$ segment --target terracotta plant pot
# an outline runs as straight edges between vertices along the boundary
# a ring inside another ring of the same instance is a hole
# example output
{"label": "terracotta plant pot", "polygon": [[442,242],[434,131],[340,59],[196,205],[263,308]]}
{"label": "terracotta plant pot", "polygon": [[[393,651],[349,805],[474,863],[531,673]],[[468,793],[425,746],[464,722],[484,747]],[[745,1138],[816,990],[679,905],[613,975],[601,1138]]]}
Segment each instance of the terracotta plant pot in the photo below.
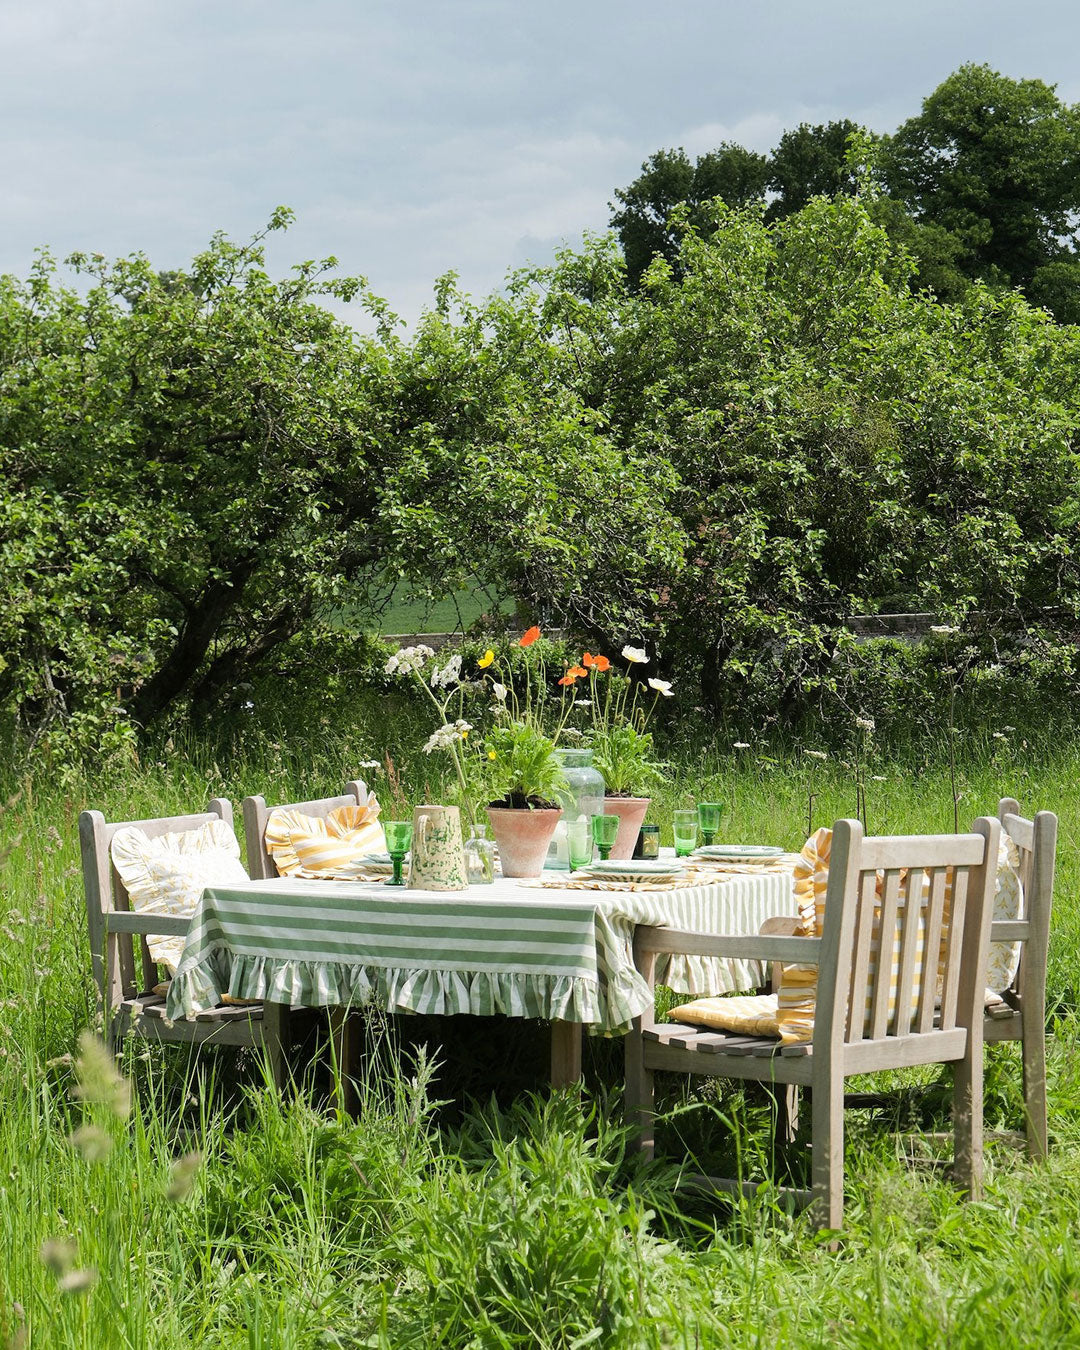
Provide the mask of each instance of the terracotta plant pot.
{"label": "terracotta plant pot", "polygon": [[651,802],[650,798],[615,797],[609,795],[605,800],[605,814],[617,815],[620,821],[616,841],[610,852],[610,858],[624,860],[632,857],[641,825]]}
{"label": "terracotta plant pot", "polygon": [[544,809],[513,809],[488,806],[487,811],[498,847],[502,874],[507,877],[537,877],[541,875],[555,828],[562,815],[562,808]]}

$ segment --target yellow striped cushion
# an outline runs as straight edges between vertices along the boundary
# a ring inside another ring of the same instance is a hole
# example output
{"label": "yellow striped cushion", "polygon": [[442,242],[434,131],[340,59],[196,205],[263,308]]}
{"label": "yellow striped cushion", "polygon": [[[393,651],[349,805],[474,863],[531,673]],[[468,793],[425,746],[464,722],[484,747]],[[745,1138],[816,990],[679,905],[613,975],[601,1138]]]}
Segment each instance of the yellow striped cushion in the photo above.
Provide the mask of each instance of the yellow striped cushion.
{"label": "yellow striped cushion", "polygon": [[669,1018],[689,1024],[714,1027],[751,1035],[777,1035],[777,995],[737,995],[733,996],[703,998],[669,1009]]}
{"label": "yellow striped cushion", "polygon": [[347,805],[335,809],[324,818],[307,816],[297,811],[277,809],[269,816],[265,832],[265,844],[280,874],[315,879],[351,879],[365,874],[364,856],[385,851],[385,839],[378,818],[381,807],[372,794],[364,805]]}
{"label": "yellow striped cushion", "polygon": [[[820,936],[823,929],[825,901],[832,836],[832,829],[822,828],[806,841],[793,871],[794,879],[793,891],[798,913],[797,936]],[[783,964],[778,994],[777,1022],[780,1036],[785,1043],[796,1044],[812,1041],[818,976],[817,964]]]}

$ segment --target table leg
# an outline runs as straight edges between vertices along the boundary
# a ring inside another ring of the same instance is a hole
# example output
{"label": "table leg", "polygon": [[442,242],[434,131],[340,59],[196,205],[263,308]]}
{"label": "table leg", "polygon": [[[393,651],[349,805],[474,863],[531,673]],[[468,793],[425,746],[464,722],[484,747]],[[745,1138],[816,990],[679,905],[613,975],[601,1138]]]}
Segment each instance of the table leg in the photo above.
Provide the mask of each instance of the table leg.
{"label": "table leg", "polygon": [[289,1083],[290,1019],[290,1005],[266,1001],[263,1006],[263,1023],[264,1039],[274,1084],[279,1092],[284,1092]]}
{"label": "table leg", "polygon": [[557,1089],[574,1086],[580,1082],[582,1071],[582,1026],[581,1022],[561,1021],[551,1021],[551,1086]]}
{"label": "table leg", "polygon": [[355,1070],[357,1037],[355,1022],[348,1007],[331,1007],[328,1012],[334,1065],[340,1086],[339,1100],[342,1111],[349,1116],[355,1117],[359,1108],[353,1074]]}

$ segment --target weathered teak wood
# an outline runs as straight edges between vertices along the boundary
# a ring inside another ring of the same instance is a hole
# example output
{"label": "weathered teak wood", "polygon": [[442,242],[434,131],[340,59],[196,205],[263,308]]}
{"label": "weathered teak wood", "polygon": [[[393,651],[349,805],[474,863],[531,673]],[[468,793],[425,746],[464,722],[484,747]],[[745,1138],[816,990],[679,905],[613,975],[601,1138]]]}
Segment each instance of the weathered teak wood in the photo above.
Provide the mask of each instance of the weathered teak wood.
{"label": "weathered teak wood", "polygon": [[1054,878],[1058,821],[1054,812],[1038,812],[1032,821],[1023,817],[1016,799],[1002,798],[997,811],[1003,829],[1018,847],[1024,898],[1024,920],[993,924],[992,939],[1022,942],[1018,973],[1003,998],[1014,1011],[1003,1017],[998,1010],[988,1010],[984,1028],[986,1041],[1017,1040],[1021,1045],[1027,1153],[1033,1158],[1045,1157],[1048,1150],[1045,1035],[1046,1031],[1046,972]]}
{"label": "weathered teak wood", "polygon": [[[80,842],[93,974],[108,1041],[115,1051],[129,1032],[148,1040],[204,1045],[233,1045],[265,1049],[275,1066],[285,1058],[285,1040],[276,1033],[261,1004],[216,1008],[191,1020],[171,1022],[165,1018],[165,1000],[160,995],[139,992],[140,985],[150,989],[159,978],[145,940],[146,935],[181,936],[188,932],[188,920],[174,916],[156,916],[131,912],[126,888],[111,863],[110,847],[117,830],[133,825],[151,837],[193,830],[219,818],[232,826],[233,815],[230,801],[214,798],[205,813],[135,821],[107,822],[100,811],[82,811],[79,822]],[[136,978],[136,966],[141,967],[141,980]]]}
{"label": "weathered teak wood", "polygon": [[[773,1089],[811,1088],[812,1191],[788,1193],[798,1203],[811,1202],[815,1226],[839,1230],[843,1216],[844,1080],[851,1075],[927,1063],[950,1063],[954,1070],[955,1178],[968,1193],[978,1195],[982,1169],[983,986],[987,967],[1000,823],[980,818],[969,835],[864,838],[859,822],[842,819],[834,827],[822,938],[719,937],[657,929],[638,929],[634,957],[644,978],[652,986],[657,953],[686,951],[817,963],[819,972],[813,1044],[780,1047],[775,1039],[738,1036],[657,1024],[650,1018],[638,1018],[626,1040],[626,1109],[640,1148],[649,1156],[653,1149],[653,1082],[658,1070],[757,1080]],[[949,1024],[939,1023],[931,1013],[937,984],[946,879],[951,885],[948,944],[941,974],[944,1005],[951,1010]],[[899,914],[901,929],[895,1000],[891,1000],[893,938]],[[920,952],[916,938],[925,878],[927,935]],[[880,934],[878,957],[870,959],[874,931]],[[916,979],[921,992],[918,1007],[910,1008]],[[726,1183],[744,1191],[749,1182]]]}
{"label": "weathered teak wood", "polygon": [[245,798],[242,803],[248,871],[252,879],[273,879],[279,875],[272,858],[265,845],[265,829],[270,816],[274,810],[298,811],[312,817],[325,818],[331,811],[343,806],[364,805],[368,798],[368,789],[361,780],[352,780],[347,784],[344,795],[307,801],[268,806],[264,798],[258,795]]}
{"label": "weathered teak wood", "polygon": [[[344,793],[338,796],[269,806],[261,795],[246,797],[242,803],[248,871],[252,879],[271,880],[280,876],[265,844],[266,825],[273,811],[280,809],[297,811],[316,818],[325,818],[332,810],[349,805],[364,805],[368,799],[368,789],[362,780],[352,780],[346,784]],[[357,1100],[353,1078],[357,1055],[357,1036],[354,1021],[345,1008],[329,1009],[332,1053],[341,1087],[341,1104],[346,1113],[354,1114]],[[282,1040],[286,1039],[290,1009],[283,1005],[266,1003],[267,1022]],[[287,1065],[277,1060],[274,1064],[275,1081],[280,1090],[287,1086]]]}
{"label": "weathered teak wood", "polygon": [[551,1059],[550,1070],[551,1086],[556,1089],[576,1086],[580,1082],[582,1070],[582,1023],[556,1020],[551,1022]]}

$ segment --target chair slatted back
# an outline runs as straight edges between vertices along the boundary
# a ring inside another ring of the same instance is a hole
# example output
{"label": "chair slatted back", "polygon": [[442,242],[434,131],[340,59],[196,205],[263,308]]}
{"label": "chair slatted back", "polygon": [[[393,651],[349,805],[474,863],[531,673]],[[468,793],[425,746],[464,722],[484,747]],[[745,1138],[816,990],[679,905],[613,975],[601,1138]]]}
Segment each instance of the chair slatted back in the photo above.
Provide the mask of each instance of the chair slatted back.
{"label": "chair slatted back", "polygon": [[243,812],[248,868],[251,879],[274,879],[279,873],[265,843],[266,825],[272,813],[277,810],[296,811],[308,816],[324,819],[330,812],[343,806],[366,805],[369,794],[366,784],[361,780],[350,780],[343,795],[315,800],[269,806],[262,796],[249,796],[243,800]]}
{"label": "chair slatted back", "polygon": [[986,819],[975,822],[972,833],[952,836],[865,837],[858,821],[838,821],[834,829],[825,910],[815,1026],[814,1054],[839,1052],[841,1045],[934,1033],[972,1026],[977,1006],[981,1018],[982,992],[975,975],[987,962],[1000,823]]}
{"label": "chair slatted back", "polygon": [[1004,831],[1015,844],[1019,854],[1019,873],[1023,891],[1023,918],[1027,924],[1027,936],[1021,939],[1020,963],[1010,989],[1023,999],[1026,993],[1044,1000],[1058,825],[1057,815],[1048,811],[1040,811],[1032,820],[1024,818],[1016,799],[1004,798],[999,802],[998,817]]}
{"label": "chair slatted back", "polygon": [[[233,823],[232,804],[226,799],[212,798],[205,813],[133,821],[107,822],[100,811],[84,810],[79,819],[80,845],[94,979],[104,1006],[110,1010],[141,991],[136,961],[135,935],[124,933],[107,934],[106,917],[110,912],[131,910],[130,899],[126,888],[111,861],[111,843],[118,830],[134,826],[152,838],[166,834],[192,831],[216,820],[222,820],[231,827]],[[138,951],[142,990],[150,989],[157,981],[157,967],[150,954],[145,937],[138,937]]]}

